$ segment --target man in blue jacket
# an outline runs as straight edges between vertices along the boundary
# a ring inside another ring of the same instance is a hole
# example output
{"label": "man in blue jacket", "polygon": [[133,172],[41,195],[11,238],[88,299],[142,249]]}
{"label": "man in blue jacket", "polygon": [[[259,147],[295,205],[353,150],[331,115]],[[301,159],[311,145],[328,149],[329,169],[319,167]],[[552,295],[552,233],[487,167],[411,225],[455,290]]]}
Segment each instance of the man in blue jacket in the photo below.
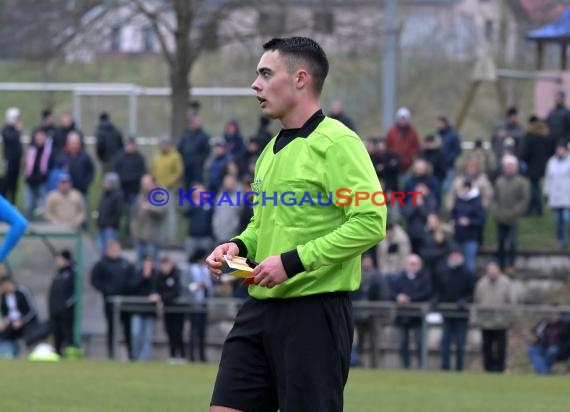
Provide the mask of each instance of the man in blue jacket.
{"label": "man in blue jacket", "polygon": [[[422,269],[422,259],[417,255],[413,254],[407,257],[405,270],[396,275],[392,286],[391,297],[398,305],[404,306],[410,303],[423,302],[429,301],[432,295],[432,284],[430,276]],[[401,334],[400,347],[400,354],[402,365],[405,369],[410,369],[410,350],[409,346],[410,332],[414,331],[418,361],[418,365],[421,369],[422,365],[421,355],[422,351],[421,316],[399,315],[396,322],[400,329]]]}

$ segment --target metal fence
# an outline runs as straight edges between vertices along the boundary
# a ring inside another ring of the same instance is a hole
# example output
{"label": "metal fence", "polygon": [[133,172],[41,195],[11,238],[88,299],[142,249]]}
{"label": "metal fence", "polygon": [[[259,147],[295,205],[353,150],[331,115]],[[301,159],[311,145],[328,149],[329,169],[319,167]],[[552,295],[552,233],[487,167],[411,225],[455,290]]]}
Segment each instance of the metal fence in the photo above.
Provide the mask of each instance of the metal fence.
{"label": "metal fence", "polygon": [[[438,317],[437,313],[443,318],[460,318],[469,319],[471,325],[477,327],[481,320],[499,318],[505,322],[511,327],[529,320],[556,315],[566,316],[570,318],[570,306],[536,305],[467,305],[464,309],[460,309],[454,304],[441,304],[434,306],[429,303],[413,303],[402,305],[389,301],[358,301],[353,303],[353,313],[360,318],[365,318],[370,328],[370,350],[371,364],[373,368],[378,367],[378,354],[381,348],[376,338],[378,328],[395,323],[397,316],[407,316],[421,318],[421,337],[422,341],[421,364],[423,369],[427,369],[428,347],[428,332],[433,323],[430,318]],[[190,299],[179,299],[169,305],[152,304],[144,297],[116,296],[108,298],[113,306],[113,314],[114,330],[119,332],[120,312],[139,312],[158,313],[159,316],[165,313],[201,313],[205,311],[216,316],[209,316],[209,321],[233,320],[244,300],[232,298],[211,298],[203,302],[197,302]],[[119,333],[115,332],[113,346],[116,354],[119,343]]]}

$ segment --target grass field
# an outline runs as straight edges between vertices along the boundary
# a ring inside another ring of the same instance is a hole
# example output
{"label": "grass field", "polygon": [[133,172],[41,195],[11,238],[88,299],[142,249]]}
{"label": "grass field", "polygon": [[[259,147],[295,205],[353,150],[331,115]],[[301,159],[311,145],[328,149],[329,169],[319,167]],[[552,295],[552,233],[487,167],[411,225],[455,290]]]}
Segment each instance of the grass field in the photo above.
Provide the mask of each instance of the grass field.
{"label": "grass field", "polygon": [[[49,411],[58,412],[75,411],[79,412],[102,411],[138,412],[145,411],[186,411],[195,412],[207,411],[216,369],[215,365],[169,365],[160,363],[140,364],[126,364],[85,361],[53,363],[33,363],[25,361],[0,361],[0,412],[32,411],[37,412]],[[551,412],[568,410],[568,391],[570,387],[567,377],[540,377],[528,375],[512,375],[454,374],[367,370],[354,369],[351,373],[346,391],[345,411],[350,412],[403,412],[410,411],[441,412],[471,411],[500,412],[522,411],[527,412]]]}

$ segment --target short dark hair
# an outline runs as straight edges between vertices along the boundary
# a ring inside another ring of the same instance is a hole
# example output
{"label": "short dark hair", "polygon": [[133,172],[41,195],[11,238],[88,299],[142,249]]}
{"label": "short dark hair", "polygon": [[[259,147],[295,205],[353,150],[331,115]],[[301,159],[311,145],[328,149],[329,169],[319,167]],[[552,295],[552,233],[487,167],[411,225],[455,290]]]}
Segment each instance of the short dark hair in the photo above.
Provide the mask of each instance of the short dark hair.
{"label": "short dark hair", "polygon": [[49,109],[44,109],[41,114],[42,119],[44,119],[44,120],[52,115],[52,111]]}
{"label": "short dark hair", "polygon": [[512,106],[513,107],[509,107],[506,113],[506,116],[509,117],[514,115],[518,115],[518,109],[516,107]]}
{"label": "short dark hair", "polygon": [[4,275],[0,276],[0,285],[2,285],[6,283],[14,283],[13,278],[9,275]]}
{"label": "short dark hair", "polygon": [[329,71],[329,63],[325,52],[317,42],[309,38],[303,37],[291,37],[289,38],[274,38],[263,45],[264,51],[278,51],[284,56],[288,58],[288,66],[290,71],[297,68],[299,64],[299,60],[307,64],[311,75],[314,81],[314,89],[319,95],[322,91],[324,83]]}

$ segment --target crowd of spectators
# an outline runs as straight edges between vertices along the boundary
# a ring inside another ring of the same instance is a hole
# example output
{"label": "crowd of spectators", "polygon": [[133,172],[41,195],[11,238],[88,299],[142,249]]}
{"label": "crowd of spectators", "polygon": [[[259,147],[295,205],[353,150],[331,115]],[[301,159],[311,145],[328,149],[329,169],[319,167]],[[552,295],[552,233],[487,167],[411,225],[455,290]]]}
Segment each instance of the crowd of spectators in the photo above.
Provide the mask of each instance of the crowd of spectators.
{"label": "crowd of spectators", "polygon": [[[87,230],[90,224],[89,197],[98,194],[96,215],[96,242],[102,256],[91,272],[92,285],[105,297],[120,295],[146,296],[151,304],[170,304],[178,297],[190,294],[199,301],[218,294],[244,297],[245,289],[234,282],[230,288],[212,283],[201,261],[214,245],[240,233],[251,220],[252,208],[234,198],[252,188],[256,160],[276,132],[269,118],[261,117],[256,134],[245,139],[237,121],[229,120],[220,135],[211,136],[202,125],[199,105],[187,117],[186,129],[176,143],[164,136],[150,159],[143,156],[134,137],[125,138],[108,113],[100,113],[96,134],[95,160],[86,147],[84,135],[70,114],[64,112],[57,126],[50,110],[43,111],[40,123],[32,130],[30,146],[25,150],[22,145],[22,115],[16,107],[8,110],[2,132],[5,172],[0,182],[0,193],[15,203],[21,169],[24,174],[24,212],[30,220],[68,224],[73,230]],[[566,106],[563,92],[556,94],[555,106],[546,119],[531,115],[525,128],[521,125],[516,107],[508,108],[504,121],[491,131],[488,139],[477,139],[469,152],[462,150],[462,139],[446,115],[434,118],[434,128],[423,136],[413,124],[411,111],[404,106],[397,111],[395,122],[383,136],[364,139],[384,192],[422,192],[419,196],[389,203],[386,239],[363,256],[363,284],[354,299],[391,300],[403,306],[410,302],[451,303],[462,312],[471,301],[484,305],[514,303],[510,277],[515,274],[519,222],[533,215],[543,215],[545,203],[554,212],[558,245],[565,250],[570,238],[570,111]],[[204,343],[206,312],[192,315],[188,348],[183,343],[184,316],[170,313],[164,320],[172,360],[205,358]],[[130,359],[149,359],[157,315],[147,312],[121,316]],[[496,316],[481,323],[484,367],[488,371],[504,371],[509,321]],[[451,369],[451,346],[455,344],[455,369],[462,370],[468,318],[443,318],[442,369]],[[412,367],[411,346],[421,353],[420,318],[403,314],[396,320],[401,332],[400,353],[403,368]],[[496,257],[480,268],[476,260],[484,241],[485,225],[491,220],[497,228]],[[191,197],[197,205],[178,206],[174,200],[164,207],[151,204],[148,194],[157,187],[166,190],[171,198],[178,199],[178,190],[193,190]],[[329,115],[356,131],[356,123],[344,112],[341,101],[332,102]],[[189,262],[173,262],[160,252],[171,246],[183,246]],[[205,191],[234,200],[215,207],[198,201]],[[110,304],[105,301],[109,357],[114,357],[112,343],[114,334]],[[137,255],[132,263],[121,256],[121,246],[133,246]],[[184,221],[187,231],[183,244],[177,239],[178,229]],[[92,187],[98,169],[103,177],[101,191]],[[68,339],[62,327],[61,340]]]}

